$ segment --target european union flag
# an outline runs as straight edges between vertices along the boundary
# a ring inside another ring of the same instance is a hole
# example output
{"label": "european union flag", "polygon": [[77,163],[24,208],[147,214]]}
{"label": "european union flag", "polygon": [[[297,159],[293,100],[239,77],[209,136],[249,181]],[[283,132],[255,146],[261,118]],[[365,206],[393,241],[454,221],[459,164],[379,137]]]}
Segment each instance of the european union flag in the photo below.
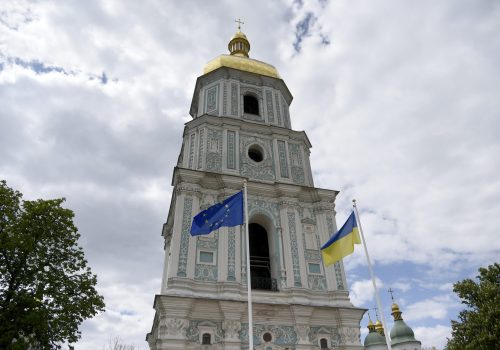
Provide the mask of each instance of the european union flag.
{"label": "european union flag", "polygon": [[201,235],[205,235],[224,226],[230,227],[235,226],[242,225],[244,221],[243,208],[243,192],[241,191],[221,202],[222,203],[218,203],[199,213],[193,218],[191,229],[191,236]]}

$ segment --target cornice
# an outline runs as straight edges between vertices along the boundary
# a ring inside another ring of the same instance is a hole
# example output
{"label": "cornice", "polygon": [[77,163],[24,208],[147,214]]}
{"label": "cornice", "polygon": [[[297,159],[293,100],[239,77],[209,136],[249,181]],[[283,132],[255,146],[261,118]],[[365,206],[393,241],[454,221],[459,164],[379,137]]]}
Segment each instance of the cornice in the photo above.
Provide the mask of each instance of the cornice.
{"label": "cornice", "polygon": [[189,134],[192,130],[204,125],[216,126],[216,127],[237,129],[246,132],[255,133],[273,138],[284,138],[305,143],[308,148],[312,148],[312,145],[305,132],[306,131],[297,131],[290,129],[269,124],[270,123],[260,123],[233,117],[217,116],[206,114],[204,114],[197,118],[185,123],[184,137]]}
{"label": "cornice", "polygon": [[[299,185],[274,182],[267,182],[265,183],[251,180],[241,176],[194,170],[175,166],[173,174],[172,185],[175,187],[174,192],[183,191],[188,191],[197,192],[203,189],[209,189],[231,193],[243,189],[243,184],[244,180],[248,181],[247,185],[248,191],[251,195],[269,197],[280,199],[288,205],[299,205],[300,202],[311,203],[333,203],[339,191]],[[332,209],[331,205],[328,209]]]}

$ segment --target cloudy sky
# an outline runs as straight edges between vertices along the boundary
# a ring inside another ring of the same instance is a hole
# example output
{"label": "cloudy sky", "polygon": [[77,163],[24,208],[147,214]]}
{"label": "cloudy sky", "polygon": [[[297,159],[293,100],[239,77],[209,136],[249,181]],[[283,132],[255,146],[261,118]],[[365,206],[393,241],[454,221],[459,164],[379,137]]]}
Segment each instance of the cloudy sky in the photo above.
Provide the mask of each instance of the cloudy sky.
{"label": "cloudy sky", "polygon": [[[252,44],[250,56],[275,65],[294,96],[290,115],[295,130],[305,130],[312,142],[312,165],[316,187],[341,190],[337,204],[337,222],[341,225],[349,213],[351,198],[357,198],[363,225],[386,309],[391,306],[387,288],[392,287],[405,319],[425,346],[443,347],[450,332],[450,322],[462,307],[452,291],[453,282],[475,276],[478,268],[499,260],[500,248],[497,231],[500,226],[500,2],[492,0],[352,1],[333,0],[289,1],[162,1],[158,0],[48,1],[0,1],[0,177],[25,194],[25,199],[65,197],[67,206],[75,211],[82,244],[106,302],[106,312],[83,323],[78,350],[101,349],[110,337],[119,336],[125,342],[147,350],[145,336],[152,324],[154,294],[159,292],[163,256],[161,230],[170,203],[172,171],[180,149],[183,124],[190,119],[188,112],[195,82],[206,62],[227,50],[227,43],[236,30],[235,17],[244,19],[243,29]],[[353,304],[369,309],[375,306],[361,248],[345,260]]]}

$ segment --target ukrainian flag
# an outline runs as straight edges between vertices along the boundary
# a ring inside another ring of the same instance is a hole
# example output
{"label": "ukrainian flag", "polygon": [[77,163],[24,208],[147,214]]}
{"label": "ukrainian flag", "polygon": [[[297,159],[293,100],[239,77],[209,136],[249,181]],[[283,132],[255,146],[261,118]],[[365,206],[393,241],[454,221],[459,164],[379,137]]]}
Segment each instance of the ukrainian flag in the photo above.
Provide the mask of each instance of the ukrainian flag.
{"label": "ukrainian flag", "polygon": [[356,218],[354,212],[352,212],[348,219],[339,231],[333,235],[331,237],[321,248],[322,255],[324,264],[327,266],[333,264],[344,257],[354,252],[354,244],[361,244]]}

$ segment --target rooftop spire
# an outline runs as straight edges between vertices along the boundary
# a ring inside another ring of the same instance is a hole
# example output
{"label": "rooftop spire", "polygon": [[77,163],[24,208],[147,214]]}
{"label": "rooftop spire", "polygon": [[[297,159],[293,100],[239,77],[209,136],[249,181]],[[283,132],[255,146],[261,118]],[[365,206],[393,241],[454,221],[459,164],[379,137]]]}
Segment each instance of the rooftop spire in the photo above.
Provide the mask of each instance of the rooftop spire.
{"label": "rooftop spire", "polygon": [[239,19],[234,21],[238,24],[238,30],[235,34],[230,41],[228,45],[228,49],[231,55],[241,56],[247,58],[249,57],[248,53],[250,50],[250,44],[245,34],[241,32],[241,24],[245,24]]}
{"label": "rooftop spire", "polygon": [[395,302],[394,296],[393,294],[394,290],[391,288],[389,288],[388,291],[391,295],[392,303],[393,301],[391,308],[391,314],[393,317],[395,321],[400,320],[402,320],[402,315],[401,317],[402,312],[400,311],[399,307]]}
{"label": "rooftop spire", "polygon": [[240,20],[242,19],[238,19],[234,21],[238,23],[238,31],[241,31],[241,24],[243,24],[245,23]]}

